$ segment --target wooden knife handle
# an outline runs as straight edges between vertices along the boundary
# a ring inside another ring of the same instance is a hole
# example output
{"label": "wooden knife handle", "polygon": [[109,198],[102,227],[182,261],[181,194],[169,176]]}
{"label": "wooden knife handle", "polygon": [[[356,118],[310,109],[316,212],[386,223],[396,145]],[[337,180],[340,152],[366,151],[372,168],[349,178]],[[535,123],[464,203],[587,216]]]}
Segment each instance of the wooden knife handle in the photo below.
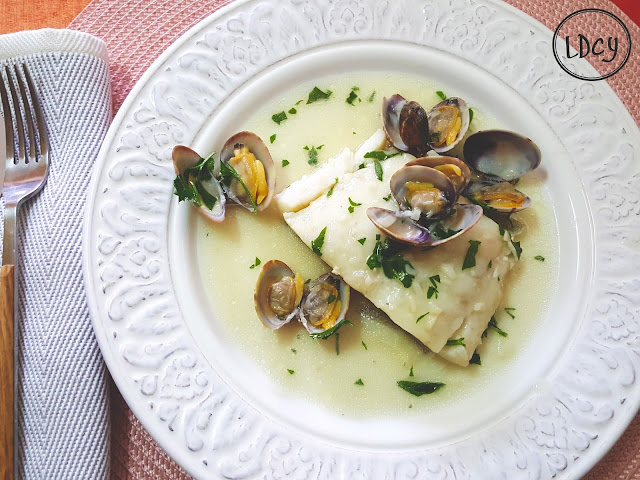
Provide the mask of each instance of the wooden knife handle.
{"label": "wooden knife handle", "polygon": [[14,445],[13,441],[14,433],[14,298],[14,265],[5,265],[0,268],[0,480],[13,480],[14,472]]}

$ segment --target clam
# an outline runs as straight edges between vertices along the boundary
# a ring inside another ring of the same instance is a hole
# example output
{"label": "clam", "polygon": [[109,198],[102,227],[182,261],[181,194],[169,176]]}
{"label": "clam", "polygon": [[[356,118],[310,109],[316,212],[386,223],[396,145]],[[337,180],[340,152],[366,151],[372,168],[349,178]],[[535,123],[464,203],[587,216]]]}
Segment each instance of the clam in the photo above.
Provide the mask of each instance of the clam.
{"label": "clam", "polygon": [[439,103],[432,108],[428,114],[429,138],[431,148],[438,153],[442,153],[453,149],[462,139],[465,135],[468,129],[470,121],[469,107],[463,99],[455,97],[451,97]]}
{"label": "clam", "polygon": [[175,173],[180,176],[197,190],[200,198],[207,196],[212,204],[213,202],[213,208],[209,209],[203,201],[198,211],[209,219],[215,222],[222,222],[225,217],[225,206],[226,200],[222,187],[215,177],[215,167],[211,170],[203,168],[196,173],[188,171],[203,160],[197,152],[183,145],[177,145],[172,152],[172,157]]}
{"label": "clam", "polygon": [[399,94],[394,94],[388,99],[384,97],[382,110],[383,126],[389,140],[395,148],[402,151],[420,155],[424,154],[428,149],[429,137],[429,125],[426,111],[416,101],[408,101]]}
{"label": "clam", "polygon": [[483,214],[483,209],[479,205],[461,204],[456,204],[447,218],[431,222],[427,225],[423,225],[413,220],[404,212],[393,211],[377,207],[371,207],[367,209],[367,214],[370,220],[381,230],[396,241],[413,246],[434,247],[440,245],[461,235],[473,227],[479,221]]}
{"label": "clam", "polygon": [[330,329],[345,319],[349,304],[350,296],[350,287],[338,276],[330,273],[322,275],[310,283],[300,305],[299,316],[301,322],[309,333],[320,333]]}
{"label": "clam", "polygon": [[470,184],[465,195],[475,203],[489,209],[502,213],[516,212],[528,207],[531,201],[525,194],[516,189],[513,185],[520,177],[539,166],[541,159],[541,152],[535,143],[529,139],[510,131],[492,130],[475,133],[466,140],[464,147],[465,162],[477,173],[478,180]]}
{"label": "clam", "polygon": [[406,163],[405,166],[411,166],[416,165],[430,167],[435,169],[445,174],[454,186],[456,194],[459,195],[466,187],[469,183],[471,178],[471,172],[466,163],[455,157],[445,156],[428,156],[426,157],[417,158]]}
{"label": "clam", "polygon": [[303,297],[304,287],[304,280],[301,275],[294,273],[285,263],[278,260],[270,260],[264,264],[258,278],[254,295],[254,301],[257,314],[264,325],[272,329],[277,329],[289,322],[299,314],[299,305]]}
{"label": "clam", "polygon": [[456,198],[456,193],[453,184],[445,174],[433,168],[419,165],[403,166],[392,175],[390,182],[391,191],[401,210],[411,210],[415,213],[411,217],[416,220],[420,217],[431,219],[444,217],[448,213]]}
{"label": "clam", "polygon": [[225,185],[225,190],[229,198],[249,210],[254,211],[254,202],[256,211],[262,211],[268,207],[274,194],[275,188],[275,166],[268,149],[262,140],[253,133],[244,131],[236,134],[227,140],[222,149],[220,157],[222,163],[233,168],[242,182],[236,178],[230,179]]}

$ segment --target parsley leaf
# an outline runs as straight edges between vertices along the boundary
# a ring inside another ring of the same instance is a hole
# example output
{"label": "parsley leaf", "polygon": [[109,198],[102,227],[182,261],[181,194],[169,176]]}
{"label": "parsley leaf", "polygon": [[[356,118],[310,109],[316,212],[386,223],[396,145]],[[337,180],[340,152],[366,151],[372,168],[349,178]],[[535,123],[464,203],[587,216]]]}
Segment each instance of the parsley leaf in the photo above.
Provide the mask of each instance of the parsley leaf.
{"label": "parsley leaf", "polygon": [[381,165],[379,161],[378,160],[374,160],[374,164],[376,176],[377,177],[379,181],[383,181],[383,170]]}
{"label": "parsley leaf", "polygon": [[311,333],[310,336],[315,339],[323,339],[323,340],[328,338],[338,331],[343,325],[348,325],[353,326],[352,322],[348,320],[342,320],[335,325],[331,328],[323,332],[315,333]]}
{"label": "parsley leaf", "polygon": [[517,257],[518,261],[520,259],[522,251],[522,249],[520,245],[520,242],[516,242],[511,239],[511,242],[515,250]]}
{"label": "parsley leaf", "polygon": [[469,364],[474,364],[481,365],[481,361],[480,356],[477,352],[474,352],[469,362]]}
{"label": "parsley leaf", "polygon": [[447,96],[441,91],[436,91],[436,95],[443,101],[447,99]]}
{"label": "parsley leaf", "polygon": [[282,167],[285,167],[289,165],[291,163],[288,160],[284,159],[282,161]]}
{"label": "parsley leaf", "polygon": [[444,383],[434,382],[424,382],[402,381],[398,381],[397,384],[402,389],[415,396],[421,396],[421,395],[434,393],[445,385]]}
{"label": "parsley leaf", "polygon": [[253,264],[248,268],[253,269],[261,264],[261,260],[257,257],[256,256],[254,264]]}
{"label": "parsley leaf", "polygon": [[309,104],[313,103],[319,100],[325,100],[329,98],[332,94],[333,92],[329,90],[325,92],[321,90],[316,86],[315,86],[309,94],[308,99],[306,103]]}
{"label": "parsley leaf", "polygon": [[297,114],[297,110],[293,107],[287,111],[289,112],[287,113],[294,115],[292,114]]}
{"label": "parsley leaf", "polygon": [[364,158],[371,158],[375,159],[379,161],[383,161],[401,154],[400,152],[396,152],[380,150],[376,150],[365,153]]}
{"label": "parsley leaf", "polygon": [[366,237],[362,237],[364,238],[358,239],[358,241],[361,245],[365,245],[364,244],[366,241]]}
{"label": "parsley leaf", "polygon": [[383,200],[388,201],[390,201],[392,197],[392,194],[390,193],[385,197],[383,197]]}
{"label": "parsley leaf", "polygon": [[328,197],[330,197],[333,193],[335,185],[337,185],[338,181],[338,177],[337,179],[336,177],[335,182],[328,191],[326,195]]}
{"label": "parsley leaf", "polygon": [[364,163],[360,163],[362,164],[359,164],[358,169],[362,169],[365,168],[365,164]]}
{"label": "parsley leaf", "polygon": [[439,294],[438,287],[437,283],[440,283],[440,277],[439,275],[436,275],[429,277],[430,283],[431,281],[431,286],[429,286],[427,293],[427,299],[431,299],[434,295],[436,300],[437,299]]}
{"label": "parsley leaf", "polygon": [[513,319],[515,319],[515,315],[512,312],[516,310],[516,308],[514,307],[508,307],[504,308],[505,312]]}
{"label": "parsley leaf", "polygon": [[271,117],[273,121],[279,125],[284,121],[287,120],[287,116],[285,112],[283,111],[280,112],[275,114]]}
{"label": "parsley leaf", "polygon": [[303,147],[304,149],[308,151],[308,164],[313,166],[318,164],[318,154],[317,150],[321,149],[323,145],[322,145],[318,147],[313,146],[309,147],[307,146]]}
{"label": "parsley leaf", "polygon": [[466,345],[464,343],[464,337],[456,339],[450,339],[446,342],[446,346],[461,346],[466,347]]}
{"label": "parsley leaf", "polygon": [[372,103],[375,97],[376,93],[376,91],[373,91],[369,97],[368,100],[368,102]]}
{"label": "parsley leaf", "polygon": [[330,295],[327,300],[328,305],[329,304],[333,303],[336,299],[337,298],[336,295]]}
{"label": "parsley leaf", "polygon": [[354,383],[355,385],[364,386],[364,384],[361,378],[359,379],[355,382]]}
{"label": "parsley leaf", "polygon": [[395,245],[391,244],[388,237],[382,243],[378,234],[376,237],[377,240],[372,253],[367,259],[366,264],[371,269],[382,268],[384,273],[387,278],[399,280],[406,289],[411,286],[415,276],[407,272],[407,267],[414,267],[403,256],[397,249]]}
{"label": "parsley leaf", "polygon": [[323,246],[327,227],[325,226],[320,233],[316,239],[311,242],[311,247],[314,253],[315,253],[319,256],[323,256],[321,250]]}
{"label": "parsley leaf", "polygon": [[416,323],[417,323],[421,320],[427,315],[431,312],[426,312],[426,313],[422,315],[417,318]]}
{"label": "parsley leaf", "polygon": [[469,123],[471,123],[473,119],[474,115],[474,113],[473,109],[469,108],[468,111],[469,109]]}
{"label": "parsley leaf", "polygon": [[494,328],[500,336],[507,337],[508,335],[506,332],[499,328],[497,321],[494,316],[492,316],[488,325],[487,329],[483,333],[482,337],[485,337],[489,328]]}
{"label": "parsley leaf", "polygon": [[410,377],[413,377],[414,376],[413,367],[414,366],[411,366],[409,374]]}
{"label": "parsley leaf", "polygon": [[178,196],[179,202],[187,200],[199,207],[203,205],[209,209],[212,210],[219,199],[205,189],[202,184],[202,180],[210,180],[213,175],[213,171],[215,167],[214,155],[213,153],[206,159],[201,158],[194,166],[187,169],[181,174],[178,175],[174,181],[174,194]]}
{"label": "parsley leaf", "polygon": [[360,206],[363,204],[361,203],[354,202],[350,197],[348,198],[350,205],[348,208],[349,213],[353,213],[355,208],[355,207]]}
{"label": "parsley leaf", "polygon": [[475,267],[476,263],[475,255],[477,254],[478,248],[481,243],[480,241],[468,240],[470,245],[468,249],[463,262],[462,269],[463,270],[470,268]]}
{"label": "parsley leaf", "polygon": [[346,99],[346,103],[350,104],[350,105],[354,106],[355,99],[356,100],[361,101],[358,96],[357,92],[359,91],[359,87],[358,87],[353,86],[351,91],[349,95]]}
{"label": "parsley leaf", "polygon": [[543,262],[545,261],[545,257],[541,256],[542,255],[538,255],[534,257],[534,259],[539,261]]}
{"label": "parsley leaf", "polygon": [[363,341],[361,341],[361,343],[365,350],[368,350],[368,348],[365,342]]}
{"label": "parsley leaf", "polygon": [[276,139],[277,136],[278,135],[274,134],[270,136],[270,143],[273,144]]}
{"label": "parsley leaf", "polygon": [[291,369],[287,369],[288,373],[292,375],[296,372],[295,371]]}

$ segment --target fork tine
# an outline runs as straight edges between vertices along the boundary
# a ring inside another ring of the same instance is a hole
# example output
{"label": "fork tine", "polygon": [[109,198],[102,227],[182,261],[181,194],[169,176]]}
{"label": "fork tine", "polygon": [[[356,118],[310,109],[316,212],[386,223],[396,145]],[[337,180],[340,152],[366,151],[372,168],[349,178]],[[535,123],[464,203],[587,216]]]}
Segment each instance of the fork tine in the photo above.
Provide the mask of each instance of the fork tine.
{"label": "fork tine", "polygon": [[18,85],[18,89],[20,93],[25,114],[24,121],[27,127],[26,150],[28,152],[29,162],[33,161],[37,161],[37,146],[34,131],[34,119],[31,108],[31,103],[28,98],[24,83],[17,65],[14,65],[14,69]]}
{"label": "fork tine", "polygon": [[18,138],[18,154],[17,161],[19,164],[22,160],[26,161],[25,146],[24,129],[21,111],[20,104],[15,88],[12,76],[9,67],[5,65],[5,70],[7,77],[7,82],[9,86],[9,91],[13,107],[13,113],[14,123],[16,127]]}
{"label": "fork tine", "polygon": [[40,151],[41,159],[48,161],[49,142],[47,130],[40,104],[38,97],[37,99],[36,90],[31,75],[26,65],[23,65],[23,69],[27,83],[29,92],[32,102],[31,101],[37,124],[37,130],[39,135]]}
{"label": "fork tine", "polygon": [[0,98],[1,96],[3,110],[5,127],[6,145],[6,160],[8,162],[10,158],[12,164],[14,161],[14,156],[15,142],[11,110],[8,99],[8,95],[5,82],[0,71]]}

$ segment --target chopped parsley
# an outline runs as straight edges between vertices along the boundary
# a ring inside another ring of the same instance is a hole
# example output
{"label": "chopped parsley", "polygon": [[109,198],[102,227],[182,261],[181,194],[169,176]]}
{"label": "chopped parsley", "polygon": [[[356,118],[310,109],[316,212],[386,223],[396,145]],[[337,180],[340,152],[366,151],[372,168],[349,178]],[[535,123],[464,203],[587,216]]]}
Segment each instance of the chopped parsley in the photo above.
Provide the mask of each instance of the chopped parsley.
{"label": "chopped parsley", "polygon": [[293,348],[291,350],[292,353],[297,354],[297,350]]}
{"label": "chopped parsley", "polygon": [[539,261],[543,262],[545,261],[545,257],[540,255],[538,255],[534,257],[534,259]]}
{"label": "chopped parsley", "polygon": [[446,346],[461,346],[466,347],[466,345],[464,343],[464,337],[456,339],[451,339],[446,342]]}
{"label": "chopped parsley", "polygon": [[261,264],[261,260],[257,257],[256,256],[254,264],[253,264],[248,268],[253,269]]}
{"label": "chopped parsley", "polygon": [[474,115],[474,113],[473,109],[470,108],[468,109],[469,113],[469,123],[471,123],[473,119]]}
{"label": "chopped parsley", "polygon": [[365,164],[364,163],[360,163],[362,164],[359,164],[358,169],[362,169],[365,168]]}
{"label": "chopped parsley", "polygon": [[288,160],[284,159],[282,161],[282,167],[285,167],[289,165],[291,163]]}
{"label": "chopped parsley", "polygon": [[474,364],[481,365],[481,360],[480,356],[477,352],[474,352],[469,362],[469,364]]}
{"label": "chopped parsley", "polygon": [[178,202],[186,200],[200,207],[204,205],[211,211],[219,199],[213,195],[202,186],[202,182],[211,179],[213,175],[213,171],[215,167],[214,155],[213,153],[206,159],[201,158],[199,162],[192,167],[187,169],[181,174],[177,175],[174,181],[174,194],[178,196]]}
{"label": "chopped parsley", "polygon": [[329,90],[324,91],[320,90],[316,85],[308,95],[307,104],[310,104],[320,100],[325,100],[329,99],[333,92]]}
{"label": "chopped parsley", "polygon": [[348,208],[349,213],[353,213],[355,208],[355,207],[360,206],[363,204],[361,203],[354,202],[350,197],[348,198],[350,205]]}
{"label": "chopped parsley", "polygon": [[487,328],[483,333],[482,338],[486,337],[490,328],[494,328],[500,336],[507,337],[508,335],[506,332],[499,328],[497,321],[494,316],[492,316]]}
{"label": "chopped parsley", "polygon": [[336,177],[335,182],[327,192],[326,196],[329,197],[333,194],[334,188],[337,185],[338,181],[338,177],[337,179]]}
{"label": "chopped parsley", "polygon": [[431,132],[430,134],[430,138],[432,143],[436,143],[440,141],[440,133],[438,132]]}
{"label": "chopped parsley", "polygon": [[410,377],[413,377],[414,376],[413,367],[414,366],[411,366],[409,374]]}
{"label": "chopped parsley", "polygon": [[511,239],[511,242],[515,250],[517,257],[518,261],[520,259],[522,251],[522,249],[520,245],[520,242],[516,242]]}
{"label": "chopped parsley", "polygon": [[298,101],[294,104],[297,106],[301,104],[304,100],[302,99]]}
{"label": "chopped parsley", "polygon": [[480,241],[468,240],[470,245],[468,249],[463,262],[462,269],[463,270],[470,268],[475,267],[476,263],[476,259],[475,258],[479,247],[481,243]]}
{"label": "chopped parsley", "polygon": [[305,285],[310,283],[311,279],[307,279],[305,282]]}
{"label": "chopped parsley", "polygon": [[288,373],[292,375],[296,372],[295,371],[291,369],[287,369]]}
{"label": "chopped parsley", "polygon": [[364,384],[361,378],[359,379],[355,382],[354,383],[355,385],[364,386]]}
{"label": "chopped parsley", "polygon": [[287,111],[289,112],[287,113],[294,115],[292,114],[297,114],[297,110],[293,107]]}
{"label": "chopped parsley", "polygon": [[460,232],[460,228],[459,230],[448,229],[450,228],[445,229],[440,222],[438,222],[430,228],[432,236],[437,239],[443,239],[451,237],[456,234]]}
{"label": "chopped parsley", "polygon": [[390,201],[392,197],[392,193],[389,193],[387,196],[383,197],[383,200],[388,201]]}
{"label": "chopped parsley", "polygon": [[364,158],[371,158],[375,159],[379,161],[383,161],[401,154],[400,152],[396,152],[380,150],[376,150],[368,152],[364,155]]}
{"label": "chopped parsley", "polygon": [[329,304],[333,303],[336,299],[337,297],[334,295],[330,295],[327,300],[328,305]]}
{"label": "chopped parsley", "polygon": [[492,267],[492,260],[490,260],[488,264],[487,269],[491,269]]}
{"label": "chopped parsley", "polygon": [[384,273],[387,278],[399,280],[406,289],[411,286],[415,276],[407,272],[407,267],[413,268],[411,264],[403,256],[397,249],[397,246],[391,243],[389,237],[382,242],[377,234],[376,241],[372,254],[367,259],[366,264],[371,269],[382,268]]}
{"label": "chopped parsley", "polygon": [[373,91],[369,97],[368,100],[368,102],[372,103],[374,100],[376,93],[376,91]]}
{"label": "chopped parsley", "polygon": [[347,103],[353,106],[355,101],[358,100],[358,102],[362,102],[357,93],[359,91],[359,87],[355,86],[353,86],[351,91],[349,95],[346,99],[346,103]]}
{"label": "chopped parsley", "polygon": [[379,181],[383,181],[383,170],[381,165],[379,161],[377,159],[373,161],[376,175]]}
{"label": "chopped parsley", "polygon": [[434,393],[445,385],[444,383],[434,382],[424,382],[402,381],[398,381],[397,384],[402,389],[415,396],[421,396],[421,395]]}
{"label": "chopped parsley", "polygon": [[315,253],[319,256],[322,256],[322,252],[321,252],[324,242],[327,227],[325,226],[320,233],[316,239],[311,242],[311,247],[314,253]]}
{"label": "chopped parsley", "polygon": [[342,320],[335,325],[331,328],[323,332],[315,333],[311,333],[310,336],[315,339],[322,339],[324,340],[328,338],[338,331],[343,325],[348,325],[353,326],[352,322],[348,320]]}
{"label": "chopped parsley", "polygon": [[436,91],[436,95],[443,101],[447,99],[447,96],[441,91]]}
{"label": "chopped parsley", "polygon": [[275,114],[271,117],[273,121],[279,125],[284,121],[287,120],[287,116],[285,112],[283,111],[280,112]]}
{"label": "chopped parsley", "polygon": [[358,239],[358,241],[361,245],[365,245],[364,244],[366,241],[366,237],[362,237],[364,238]]}
{"label": "chopped parsley", "polygon": [[270,136],[270,143],[273,144],[276,139],[277,136],[278,135],[274,134]]}
{"label": "chopped parsley", "polygon": [[421,320],[427,315],[431,312],[426,312],[426,313],[422,315],[417,318],[416,323],[417,323]]}
{"label": "chopped parsley", "polygon": [[363,341],[361,341],[361,343],[365,350],[368,350],[368,348],[365,342]]}
{"label": "chopped parsley", "polygon": [[336,333],[335,338],[335,343],[336,355],[338,355],[340,354],[339,347],[339,340],[340,334],[338,333]]}
{"label": "chopped parsley", "polygon": [[434,275],[429,278],[430,282],[431,282],[431,286],[429,286],[427,293],[427,299],[431,299],[434,295],[436,300],[437,299],[439,294],[438,287],[437,283],[440,283],[440,276],[438,275]]}
{"label": "chopped parsley", "polygon": [[504,308],[505,312],[513,319],[515,319],[515,315],[512,312],[516,310],[516,308],[514,307],[508,307]]}
{"label": "chopped parsley", "polygon": [[235,179],[240,184],[247,195],[249,199],[253,209],[254,213],[257,213],[257,206],[254,199],[249,190],[245,184],[242,179],[232,166],[227,162],[220,162],[220,173],[222,182],[227,186],[230,186],[233,179]]}
{"label": "chopped parsley", "polygon": [[304,149],[308,151],[308,164],[313,166],[318,164],[318,152],[317,150],[321,149],[322,146],[318,147],[313,146],[309,147],[310,146],[305,146]]}

